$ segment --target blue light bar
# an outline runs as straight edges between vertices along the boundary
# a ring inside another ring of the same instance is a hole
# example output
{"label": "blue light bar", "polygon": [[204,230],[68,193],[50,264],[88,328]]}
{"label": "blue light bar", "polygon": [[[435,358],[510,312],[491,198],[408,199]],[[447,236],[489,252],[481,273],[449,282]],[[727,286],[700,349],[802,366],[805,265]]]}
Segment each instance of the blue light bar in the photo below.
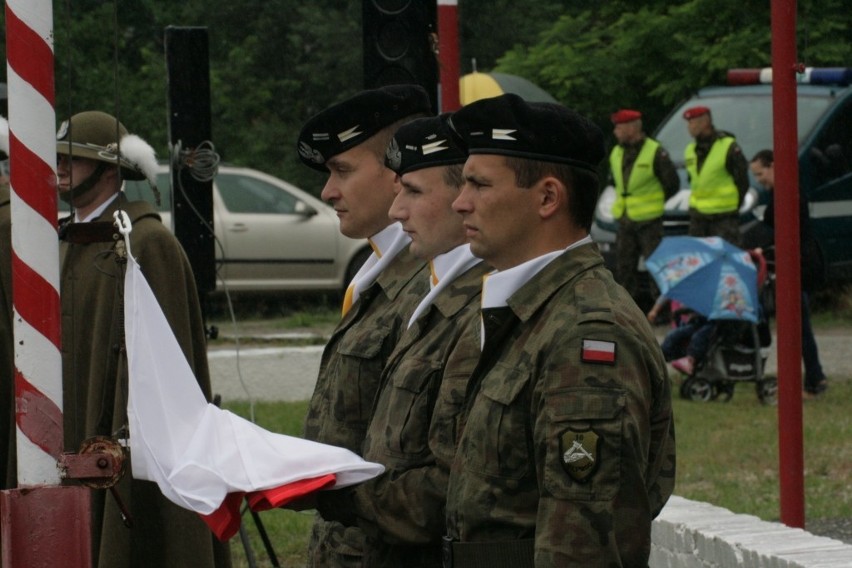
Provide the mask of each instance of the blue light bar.
{"label": "blue light bar", "polygon": [[[800,84],[813,84],[846,86],[852,83],[852,67],[816,68],[808,67],[801,73],[796,73],[796,82]],[[768,84],[772,84],[772,67],[749,69],[730,69],[727,74],[728,85]]]}

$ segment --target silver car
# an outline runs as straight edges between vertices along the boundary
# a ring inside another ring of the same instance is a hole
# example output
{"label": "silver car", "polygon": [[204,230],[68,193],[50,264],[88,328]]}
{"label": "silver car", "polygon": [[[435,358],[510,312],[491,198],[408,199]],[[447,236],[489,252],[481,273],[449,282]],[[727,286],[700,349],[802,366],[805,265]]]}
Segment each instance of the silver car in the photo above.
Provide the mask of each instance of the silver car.
{"label": "silver car", "polygon": [[[217,265],[217,290],[237,292],[246,291],[342,291],[372,251],[365,239],[351,239],[340,234],[338,218],[331,207],[308,193],[284,181],[254,169],[221,165],[213,183],[213,204]],[[160,211],[164,224],[173,229],[170,207],[171,197],[168,166],[161,165],[157,185],[162,197]],[[124,188],[129,199],[154,202],[151,190],[146,181],[127,181]]]}

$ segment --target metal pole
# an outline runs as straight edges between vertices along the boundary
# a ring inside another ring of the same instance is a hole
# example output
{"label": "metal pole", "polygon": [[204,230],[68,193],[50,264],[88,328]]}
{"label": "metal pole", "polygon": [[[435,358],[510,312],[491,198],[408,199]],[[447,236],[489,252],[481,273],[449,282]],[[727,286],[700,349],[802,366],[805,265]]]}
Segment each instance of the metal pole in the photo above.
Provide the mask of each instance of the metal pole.
{"label": "metal pole", "polygon": [[804,528],[803,436],[802,413],[800,249],[796,69],[796,0],[772,0],[771,5],[772,47],[775,196],[775,222],[777,304],[786,308],[777,312],[778,362],[779,468],[781,521],[788,526]]}
{"label": "metal pole", "polygon": [[57,462],[63,448],[62,386],[60,342],[59,263],[55,167],[56,149],[54,98],[53,16],[51,0],[6,0],[6,20],[12,234],[13,310],[15,345],[15,395],[18,490],[3,491],[0,497],[0,514],[2,529],[2,566],[58,566],[83,567],[91,564],[88,490],[80,487],[61,487]]}
{"label": "metal pole", "polygon": [[459,84],[460,72],[460,63],[458,33],[457,0],[438,0],[438,24],[440,79],[440,112],[451,112],[460,108]]}

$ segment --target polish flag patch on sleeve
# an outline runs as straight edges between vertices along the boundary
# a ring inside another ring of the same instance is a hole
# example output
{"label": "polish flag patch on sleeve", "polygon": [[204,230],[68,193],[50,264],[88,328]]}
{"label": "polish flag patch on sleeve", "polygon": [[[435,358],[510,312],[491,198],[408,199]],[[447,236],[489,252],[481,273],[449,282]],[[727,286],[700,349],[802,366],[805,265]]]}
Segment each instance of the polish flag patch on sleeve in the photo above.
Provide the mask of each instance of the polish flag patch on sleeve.
{"label": "polish flag patch on sleeve", "polygon": [[616,344],[613,342],[588,339],[583,339],[581,360],[586,363],[590,363],[615,364]]}

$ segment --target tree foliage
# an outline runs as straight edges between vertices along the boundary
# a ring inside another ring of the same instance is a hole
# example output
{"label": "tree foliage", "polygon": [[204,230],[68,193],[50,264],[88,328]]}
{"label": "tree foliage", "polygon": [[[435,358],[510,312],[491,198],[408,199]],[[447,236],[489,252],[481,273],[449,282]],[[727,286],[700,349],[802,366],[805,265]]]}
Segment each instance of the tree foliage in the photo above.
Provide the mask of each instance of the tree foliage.
{"label": "tree foliage", "polygon": [[[362,88],[361,2],[332,0],[185,0],[177,3],[154,0],[64,0],[54,2],[54,37],[57,121],[82,110],[97,108],[118,114],[131,131],[142,135],[165,157],[168,152],[167,72],[164,51],[165,26],[202,26],[209,30],[213,142],[220,154],[230,163],[262,169],[318,193],[323,176],[299,164],[294,143],[303,121],[323,108]],[[584,0],[461,0],[458,7],[462,73],[471,71],[473,58],[479,70],[501,70],[531,79],[566,104],[584,112],[608,128],[607,117],[616,108],[627,106],[642,109],[650,127],[676,102],[704,85],[723,82],[727,68],[767,66],[770,62],[770,7],[765,0],[609,0],[597,3]],[[800,59],[808,65],[849,65],[852,61],[852,14],[845,0],[799,0],[798,5],[798,47]]]}
{"label": "tree foliage", "polygon": [[[764,0],[682,0],[674,2],[645,2],[615,1],[589,4],[577,2],[547,29],[533,45],[512,47],[498,62],[497,70],[522,75],[542,86],[562,102],[592,116],[603,126],[610,112],[621,107],[641,108],[650,126],[662,119],[673,105],[707,84],[724,84],[726,71],[732,68],[769,66],[771,62],[770,5]],[[849,34],[852,12],[844,8],[845,0],[804,0],[799,2],[797,39],[799,59],[809,66],[845,66],[852,63],[852,45]]]}

